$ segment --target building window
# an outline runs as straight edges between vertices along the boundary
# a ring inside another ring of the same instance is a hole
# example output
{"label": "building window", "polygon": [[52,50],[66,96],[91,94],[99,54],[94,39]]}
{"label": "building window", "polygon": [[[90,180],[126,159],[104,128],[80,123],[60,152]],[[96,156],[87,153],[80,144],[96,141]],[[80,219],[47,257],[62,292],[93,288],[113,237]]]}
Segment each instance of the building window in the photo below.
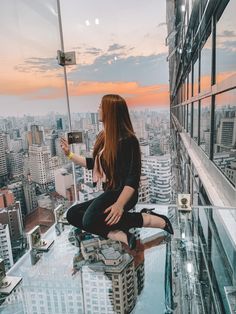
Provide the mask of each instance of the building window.
{"label": "building window", "polygon": [[188,98],[189,100],[192,96],[192,71],[190,71],[188,77]]}
{"label": "building window", "polygon": [[190,135],[191,133],[191,115],[192,107],[191,109],[192,104],[188,104],[188,129],[187,130]]}
{"label": "building window", "polygon": [[[220,94],[216,96],[215,105],[215,109],[214,142],[214,153],[213,160],[219,168],[225,175],[234,186],[236,186],[236,88],[227,92]],[[228,176],[232,172],[235,174],[233,179]]]}
{"label": "building window", "polygon": [[[211,73],[212,65],[211,67],[212,57],[212,35],[210,35],[204,45],[201,51],[201,68],[200,87],[200,91],[203,92],[209,90],[211,86]],[[208,33],[207,31],[206,35],[206,37]]]}
{"label": "building window", "polygon": [[193,89],[193,96],[199,95],[198,94],[198,90],[199,86],[198,82],[199,76],[199,60],[198,58],[194,64],[194,74],[193,72],[194,76]]}
{"label": "building window", "polygon": [[230,77],[235,74],[236,68],[236,50],[235,39],[236,33],[235,35],[236,22],[235,18],[236,6],[236,1],[231,0],[226,7],[216,26],[216,82],[218,83]]}
{"label": "building window", "polygon": [[198,102],[194,102],[193,107],[193,138],[197,143],[198,141],[198,127],[199,129],[198,122],[198,109],[199,105],[198,107],[199,102],[197,101]]}
{"label": "building window", "polygon": [[200,146],[205,152],[209,157],[210,151],[210,132],[211,112],[211,99],[209,96],[208,98],[202,99],[201,102],[200,109],[201,107],[200,114]]}

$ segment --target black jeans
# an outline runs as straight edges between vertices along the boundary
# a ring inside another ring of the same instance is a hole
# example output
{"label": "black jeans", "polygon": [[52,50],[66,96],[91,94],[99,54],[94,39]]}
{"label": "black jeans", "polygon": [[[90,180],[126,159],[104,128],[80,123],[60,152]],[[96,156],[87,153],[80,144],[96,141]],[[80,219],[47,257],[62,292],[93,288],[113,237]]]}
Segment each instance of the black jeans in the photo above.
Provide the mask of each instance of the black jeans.
{"label": "black jeans", "polygon": [[108,190],[103,193],[97,197],[91,200],[78,204],[76,204],[69,208],[67,212],[67,219],[70,224],[74,226],[82,229],[88,232],[99,235],[106,238],[108,233],[113,230],[121,230],[127,232],[130,228],[143,226],[143,219],[141,213],[129,213],[128,211],[134,207],[138,200],[138,193],[136,190],[134,194],[124,207],[124,212],[117,224],[109,225],[111,226],[106,225],[105,219],[109,213],[105,214],[104,215],[104,211],[110,206],[115,203],[123,189],[116,190]]}

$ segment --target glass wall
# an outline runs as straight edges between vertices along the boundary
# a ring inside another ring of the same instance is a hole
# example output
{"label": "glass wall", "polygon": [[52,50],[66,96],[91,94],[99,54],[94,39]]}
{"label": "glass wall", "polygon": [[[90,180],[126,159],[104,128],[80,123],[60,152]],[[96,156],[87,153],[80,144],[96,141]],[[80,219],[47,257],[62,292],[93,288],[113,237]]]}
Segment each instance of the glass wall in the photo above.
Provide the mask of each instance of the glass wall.
{"label": "glass wall", "polygon": [[[69,165],[61,151],[59,143],[59,139],[68,128],[68,118],[65,94],[63,70],[57,63],[57,50],[61,47],[58,24],[57,1],[51,0],[44,2],[39,0],[33,1],[23,0],[19,2],[3,0],[1,4],[0,19],[0,38],[1,46],[0,53],[1,61],[0,74],[1,78],[0,93],[1,112],[0,117],[0,193],[6,199],[12,194],[11,201],[0,206],[12,209],[12,216],[9,228],[14,262],[23,254],[26,247],[25,231],[44,221],[48,221],[40,227],[43,233],[54,223],[53,209],[59,204],[69,204],[65,188],[63,192],[65,199],[58,195],[55,182],[56,174],[65,163]],[[67,174],[73,186],[72,174],[69,168]],[[1,212],[0,222],[4,224],[6,220]],[[12,218],[16,214],[18,218]]]}
{"label": "glass wall", "polygon": [[[236,52],[234,42],[235,36],[235,21],[233,13],[236,5],[235,1],[226,2],[219,7],[216,12],[216,34],[216,64],[213,64],[212,56],[214,55],[213,44],[211,20],[204,24],[206,30],[202,30],[203,37],[200,44],[196,38],[196,46],[200,46],[200,59],[196,58],[197,48],[191,62],[192,68],[187,77],[189,81],[187,90],[190,100],[192,96],[197,97],[193,105],[193,111],[191,114],[191,104],[188,104],[188,113],[183,121],[179,122],[186,126],[186,130],[205,152],[209,158],[213,158],[209,149],[213,146],[214,161],[217,165],[225,174],[231,183],[235,186],[235,167],[235,139],[236,135],[235,122],[235,90],[223,92],[223,88],[228,91],[235,85],[236,67]],[[213,89],[211,88],[212,80],[212,75],[216,67],[216,84],[221,83],[224,79],[224,85],[218,85]],[[216,99],[214,120],[215,125],[211,125],[212,121],[211,116],[212,99]],[[211,94],[211,97],[203,98],[205,93]],[[182,56],[187,60],[183,60],[183,64],[188,61],[188,57]],[[226,6],[222,13],[222,8],[225,3]],[[198,98],[199,84],[200,82],[200,93]],[[211,137],[211,132],[214,128],[214,133]],[[201,9],[205,6],[206,2],[204,2]],[[200,106],[200,110],[198,110],[198,102]],[[198,19],[196,15],[196,24]],[[182,77],[185,77],[185,72]]]}
{"label": "glass wall", "polygon": [[211,115],[211,98],[209,97],[201,100],[201,102],[200,109],[201,107],[200,114],[200,146],[205,152],[209,157],[210,151],[210,135]]}
{"label": "glass wall", "polygon": [[201,70],[200,87],[200,91],[203,92],[209,90],[211,86],[211,70],[212,66],[211,62],[212,58],[212,35],[210,35],[204,45],[201,51]]}
{"label": "glass wall", "polygon": [[199,75],[199,60],[198,58],[194,64],[194,75],[193,96],[196,96],[198,93],[199,83],[198,85]]}
{"label": "glass wall", "polygon": [[235,75],[236,67],[236,48],[235,39],[236,35],[235,31],[236,25],[235,15],[236,9],[236,1],[229,1],[227,6],[216,26],[216,79],[217,83],[222,81]]}
{"label": "glass wall", "polygon": [[[165,61],[166,55],[165,38],[166,26],[162,24],[156,26],[157,12],[160,8],[158,3],[154,2],[148,6],[143,3],[138,3],[133,0],[128,4],[124,1],[117,2],[113,1],[108,2],[104,0],[95,3],[89,0],[85,5],[84,1],[73,1],[74,10],[72,11],[66,0],[61,0],[63,29],[66,51],[74,50],[76,54],[77,64],[68,69],[68,81],[73,129],[81,131],[86,135],[86,142],[77,147],[78,151],[87,156],[91,155],[96,136],[103,126],[98,120],[97,110],[103,94],[120,94],[126,99],[130,110],[131,118],[136,134],[141,144],[141,148],[146,156],[142,157],[148,160],[150,156],[167,155],[169,151],[169,120],[168,65]],[[93,184],[91,171],[82,170],[78,168],[77,172],[81,171],[80,176],[80,182],[85,189],[92,190],[86,186]],[[157,15],[165,21],[165,2],[161,3],[162,11]],[[119,18],[114,19],[114,9],[119,13]],[[154,203],[158,201],[154,194],[150,198]],[[151,168],[144,170],[152,176]],[[84,195],[80,191],[80,200],[84,200]],[[183,95],[179,89],[179,101]],[[85,174],[88,179],[85,183],[83,180]],[[146,202],[151,201],[147,194]],[[182,117],[180,108],[177,113]],[[93,192],[98,192],[96,187]],[[148,162],[144,159],[144,164]],[[127,5],[130,9],[126,10]]]}
{"label": "glass wall", "polygon": [[193,107],[193,138],[197,143],[198,141],[198,134],[199,124],[198,126],[199,122],[199,108],[198,103],[199,105],[198,101],[196,102],[194,102]]}
{"label": "glass wall", "polygon": [[192,108],[192,104],[190,104],[192,103],[188,104],[188,129],[187,130],[190,135],[191,133],[191,118]]}
{"label": "glass wall", "polygon": [[192,71],[190,70],[188,77],[188,83],[189,81],[188,86],[188,98],[189,100],[192,96]]}
{"label": "glass wall", "polygon": [[214,140],[214,161],[217,165],[230,181],[234,185],[236,185],[236,88],[227,92],[220,94],[216,96],[215,113],[215,122],[214,131],[215,135]]}
{"label": "glass wall", "polygon": [[185,122],[184,127],[187,132],[188,124],[188,105],[183,106],[185,107]]}

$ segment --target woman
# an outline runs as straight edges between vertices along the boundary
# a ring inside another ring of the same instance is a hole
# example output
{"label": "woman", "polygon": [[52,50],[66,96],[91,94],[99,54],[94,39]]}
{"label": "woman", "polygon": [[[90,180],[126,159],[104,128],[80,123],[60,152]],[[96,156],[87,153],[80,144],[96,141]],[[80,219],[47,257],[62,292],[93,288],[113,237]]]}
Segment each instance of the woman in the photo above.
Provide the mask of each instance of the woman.
{"label": "woman", "polygon": [[129,213],[129,210],[133,208],[138,200],[138,190],[141,172],[141,157],[139,143],[134,133],[128,110],[127,105],[124,99],[118,95],[104,95],[101,104],[99,107],[99,119],[103,124],[104,130],[98,134],[94,147],[93,158],[86,158],[75,154],[70,151],[68,143],[65,139],[61,138],[61,146],[66,156],[75,163],[93,170],[93,180],[95,184],[101,183],[104,191],[101,195],[93,199],[83,203],[73,205],[67,212],[67,219],[69,223],[86,231],[97,235],[126,243],[133,250],[136,245],[136,240],[134,235],[129,233],[129,229],[135,227],[156,227],[161,228],[172,234],[174,233],[170,222],[167,217],[152,213],[149,209],[144,209],[139,213]]}

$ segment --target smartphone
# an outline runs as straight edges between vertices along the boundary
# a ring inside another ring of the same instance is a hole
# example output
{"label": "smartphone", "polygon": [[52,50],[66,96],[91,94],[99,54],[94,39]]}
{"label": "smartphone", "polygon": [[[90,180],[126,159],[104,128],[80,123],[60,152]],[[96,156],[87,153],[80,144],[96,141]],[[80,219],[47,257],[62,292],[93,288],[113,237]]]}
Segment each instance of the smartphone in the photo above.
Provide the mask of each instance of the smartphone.
{"label": "smartphone", "polygon": [[83,132],[75,131],[71,131],[73,132],[68,132],[67,134],[67,138],[68,144],[81,143],[83,142],[82,133]]}

